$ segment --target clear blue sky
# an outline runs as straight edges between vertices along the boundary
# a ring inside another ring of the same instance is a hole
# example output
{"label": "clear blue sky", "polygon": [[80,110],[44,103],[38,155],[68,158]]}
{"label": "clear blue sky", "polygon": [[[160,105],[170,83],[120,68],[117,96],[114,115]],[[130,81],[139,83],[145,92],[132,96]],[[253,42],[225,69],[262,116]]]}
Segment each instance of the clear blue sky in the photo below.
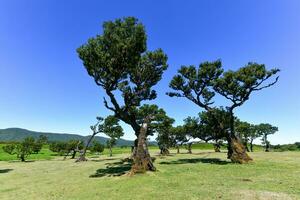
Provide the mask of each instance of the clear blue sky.
{"label": "clear blue sky", "polygon": [[[89,38],[102,32],[102,22],[125,16],[136,16],[146,27],[148,38],[148,48],[153,50],[159,47],[165,51],[169,58],[169,68],[165,74],[162,81],[157,85],[158,97],[154,102],[165,109],[169,115],[175,118],[177,124],[181,124],[183,119],[190,115],[195,116],[201,109],[184,99],[171,98],[165,95],[168,90],[168,83],[179,67],[184,64],[196,64],[208,60],[222,59],[224,67],[228,69],[236,69],[244,65],[249,61],[264,63],[270,68],[277,67],[281,69],[279,84],[273,87],[252,95],[249,101],[242,107],[237,109],[236,114],[240,119],[254,123],[267,122],[279,127],[279,132],[275,135],[270,137],[273,144],[300,141],[300,75],[300,1],[279,0],[217,1],[210,0],[202,1],[135,1],[88,1],[30,0],[24,1],[0,0],[0,128],[17,127],[40,131],[79,133],[85,135],[89,133],[89,126],[95,122],[95,116],[99,115],[104,116],[110,114],[103,106],[102,98],[104,94],[87,74],[81,62],[76,53],[76,49]],[[129,127],[125,127],[126,131],[124,138],[133,139],[134,135]],[[222,100],[218,104],[228,103]]]}

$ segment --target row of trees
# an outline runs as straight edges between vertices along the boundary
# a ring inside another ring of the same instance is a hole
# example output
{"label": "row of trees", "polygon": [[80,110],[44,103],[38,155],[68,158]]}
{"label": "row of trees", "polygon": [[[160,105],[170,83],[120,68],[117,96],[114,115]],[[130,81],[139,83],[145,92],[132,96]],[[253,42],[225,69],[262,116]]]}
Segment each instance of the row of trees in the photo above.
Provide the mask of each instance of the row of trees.
{"label": "row of trees", "polygon": [[[134,131],[137,138],[133,155],[133,161],[132,172],[143,172],[147,170],[155,170],[152,160],[148,151],[146,140],[147,136],[153,134],[153,129],[161,129],[160,124],[166,122],[160,117],[165,114],[163,110],[154,105],[143,105],[143,101],[151,101],[157,97],[156,91],[153,88],[161,79],[164,72],[168,67],[167,60],[167,56],[162,49],[151,51],[147,50],[146,42],[147,38],[144,27],[135,17],[127,17],[127,18],[104,22],[102,34],[89,39],[87,43],[81,46],[77,50],[78,54],[89,75],[93,78],[96,84],[103,89],[106,94],[107,98],[104,98],[104,106],[113,113],[116,118],[130,125]],[[174,76],[169,85],[173,91],[166,93],[171,97],[182,97],[194,103],[201,109],[206,111],[207,116],[211,118],[214,125],[212,128],[223,134],[226,139],[228,148],[228,158],[237,163],[246,163],[252,160],[246,151],[246,149],[236,132],[235,125],[235,117],[234,112],[237,107],[241,106],[249,99],[251,94],[272,86],[278,81],[278,69],[267,70],[264,64],[250,62],[246,65],[235,71],[230,70],[226,71],[223,69],[221,61],[219,60],[212,62],[206,62],[202,63],[198,66],[191,65],[183,66],[179,69],[178,74]],[[214,98],[217,94],[230,101],[230,104],[218,108],[215,104]]]}
{"label": "row of trees", "polygon": [[[179,153],[179,149],[181,145],[186,145],[189,153],[191,153],[192,144],[196,139],[201,140],[205,142],[209,142],[213,143],[214,148],[216,152],[220,152],[220,148],[226,140],[226,131],[222,131],[218,126],[216,122],[208,112],[201,112],[198,117],[189,117],[184,120],[184,124],[181,126],[173,127],[172,125],[173,121],[167,124],[164,124],[164,129],[158,131],[157,133],[158,135],[156,139],[161,150],[161,154],[165,155],[169,153],[169,148],[173,147],[177,148],[177,152]],[[269,151],[270,143],[268,139],[268,135],[273,134],[278,130],[278,128],[269,124],[262,123],[257,125],[251,124],[247,122],[243,122],[237,119],[235,121],[235,127],[237,136],[240,138],[242,143],[245,147],[247,152],[253,152],[253,141],[256,139],[261,137],[262,143],[264,146],[266,152]],[[223,125],[228,129],[230,125],[229,123]],[[220,116],[221,113],[226,114],[222,110],[218,110]],[[225,121],[229,122],[229,119],[225,120],[224,118],[224,123]],[[226,115],[222,116],[226,117]]]}
{"label": "row of trees", "polygon": [[[87,146],[84,145],[84,141],[76,140],[70,140],[65,142],[61,141],[47,143],[43,138],[45,137],[43,136],[36,140],[32,137],[26,137],[22,142],[18,142],[7,144],[2,147],[3,151],[11,155],[16,155],[18,159],[24,162],[29,155],[33,154],[37,154],[42,150],[43,145],[48,144],[51,151],[56,153],[61,156],[65,156],[65,158],[70,155],[73,160],[75,158],[77,153],[80,153],[80,156],[82,156],[84,151],[88,150],[92,153],[100,153],[104,151],[105,146],[99,142],[93,141]],[[106,145],[109,150],[110,154],[108,155],[112,156],[112,149],[115,144],[116,138],[113,137],[107,140],[107,144]]]}
{"label": "row of trees", "polygon": [[20,159],[23,163],[25,160],[30,154],[35,153],[37,154],[38,153],[41,151],[42,147],[46,142],[47,144],[47,137],[42,135],[41,134],[37,140],[36,140],[32,137],[28,137],[24,139],[25,140],[19,143],[14,143],[8,144],[4,146],[3,147],[4,152],[13,155],[15,154],[19,160]]}
{"label": "row of trees", "polygon": [[[52,152],[55,152],[59,154],[60,155],[64,155],[65,157],[65,158],[70,155],[72,159],[74,159],[77,153],[82,153],[84,146],[84,142],[79,140],[69,140],[71,141],[63,142],[54,142],[50,143],[49,148]],[[91,142],[93,143],[87,148],[89,149],[91,153],[100,153],[104,151],[104,145],[96,141]]]}
{"label": "row of trees", "polygon": [[[113,116],[109,116],[104,119],[100,117],[97,117],[97,123],[91,127],[93,134],[91,135],[86,143],[84,141],[76,140],[72,140],[64,142],[63,141],[57,142],[49,142],[49,148],[50,150],[66,157],[70,155],[73,160],[78,152],[81,156],[76,161],[83,161],[87,160],[85,157],[86,151],[89,150],[93,153],[101,153],[104,149],[104,145],[96,141],[93,141],[94,136],[99,133],[105,133],[109,138],[106,144],[112,157],[112,148],[116,145],[117,139],[124,135],[122,127],[119,124],[119,120]],[[4,152],[11,154],[16,154],[21,161],[25,161],[26,157],[33,153],[39,153],[39,152],[44,144],[48,143],[47,137],[42,135],[36,140],[32,137],[26,137],[23,142],[18,143],[14,143],[8,144],[3,147]]]}

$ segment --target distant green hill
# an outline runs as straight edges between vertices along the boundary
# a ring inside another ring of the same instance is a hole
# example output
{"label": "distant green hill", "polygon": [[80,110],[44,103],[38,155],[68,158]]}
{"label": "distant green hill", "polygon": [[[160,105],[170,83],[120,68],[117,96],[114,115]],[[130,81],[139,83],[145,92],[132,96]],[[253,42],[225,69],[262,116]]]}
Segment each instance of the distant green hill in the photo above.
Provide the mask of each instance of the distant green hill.
{"label": "distant green hill", "polygon": [[[9,128],[5,129],[0,129],[0,141],[4,142],[11,141],[21,141],[25,138],[29,136],[36,138],[40,137],[39,136],[39,135],[43,135],[47,136],[48,140],[51,141],[60,141],[77,140],[81,140],[86,141],[88,138],[88,136],[84,136],[75,134],[59,133],[55,133],[39,132],[18,128]],[[133,141],[121,139],[120,139],[118,140],[117,141],[117,146],[129,146],[133,145]],[[95,139],[101,143],[105,145],[108,138],[107,138],[99,136],[96,136]],[[156,142],[149,142],[153,145],[156,145]]]}

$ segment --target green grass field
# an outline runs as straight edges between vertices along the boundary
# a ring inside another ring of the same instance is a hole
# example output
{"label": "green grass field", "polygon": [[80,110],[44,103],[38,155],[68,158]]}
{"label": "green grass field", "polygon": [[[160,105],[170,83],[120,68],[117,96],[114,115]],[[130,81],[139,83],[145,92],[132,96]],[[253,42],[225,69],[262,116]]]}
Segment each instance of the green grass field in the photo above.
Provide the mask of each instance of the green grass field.
{"label": "green grass field", "polygon": [[130,168],[129,163],[122,163],[121,159],[127,157],[129,153],[115,154],[112,158],[105,155],[96,156],[83,163],[76,163],[69,159],[63,161],[61,157],[55,157],[50,160],[34,160],[24,163],[17,161],[0,161],[0,200],[10,199],[12,200],[25,199],[129,199],[234,199],[271,199],[282,199],[286,200],[293,199],[300,199],[300,152],[255,152],[251,154],[255,161],[250,164],[241,165],[230,163],[226,158],[226,153],[217,153],[207,150],[194,150],[193,154],[186,154],[183,149],[181,154],[176,154],[173,150],[171,156],[159,157],[157,149],[151,149],[151,154],[156,157],[155,164],[158,170],[157,172],[150,172],[133,176],[124,175]]}

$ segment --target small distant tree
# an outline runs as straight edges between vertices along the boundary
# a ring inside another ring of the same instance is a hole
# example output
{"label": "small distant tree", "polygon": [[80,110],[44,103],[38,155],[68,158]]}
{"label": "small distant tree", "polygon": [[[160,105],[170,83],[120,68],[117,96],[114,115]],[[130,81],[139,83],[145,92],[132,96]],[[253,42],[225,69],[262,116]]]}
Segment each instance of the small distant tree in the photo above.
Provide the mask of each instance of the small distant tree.
{"label": "small distant tree", "polygon": [[183,126],[176,126],[171,129],[171,135],[174,141],[174,146],[176,147],[178,155],[180,152],[180,148],[181,146],[189,141],[187,138],[185,130]]}
{"label": "small distant tree", "polygon": [[220,152],[220,149],[223,143],[223,140],[226,140],[226,137],[228,134],[230,126],[230,116],[228,112],[222,107],[218,108],[213,108],[208,111],[204,111],[199,114],[200,119],[202,128],[204,133],[208,134],[207,140],[211,140],[214,141],[214,146],[215,152]]}
{"label": "small distant tree", "polygon": [[43,144],[43,145],[48,143],[48,137],[44,135],[39,135],[39,139],[38,137],[37,142]]}
{"label": "small distant tree", "polygon": [[91,153],[99,153],[99,154],[103,152],[104,150],[104,145],[101,144],[101,143],[94,140],[92,143],[91,147],[90,148]]}
{"label": "small distant tree", "polygon": [[16,145],[16,150],[17,158],[19,158],[23,163],[27,157],[31,154],[32,154],[33,150],[33,147],[35,142],[33,137],[28,137],[26,138],[20,143]]}
{"label": "small distant tree", "polygon": [[90,145],[90,144],[95,136],[99,133],[103,132],[103,119],[104,118],[100,117],[95,118],[97,119],[97,123],[96,124],[91,126],[90,129],[91,129],[93,133],[92,134],[89,138],[84,148],[79,157],[75,162],[78,162],[87,161],[86,157],[84,156],[86,156],[86,152],[88,148]]}
{"label": "small distant tree", "polygon": [[14,150],[16,149],[16,145],[14,144],[8,144],[2,147],[3,151],[11,155],[15,154]]}
{"label": "small distant tree", "polygon": [[44,145],[48,143],[48,139],[47,136],[43,135],[40,135],[38,139],[36,140],[34,145],[33,148],[33,152],[35,153],[39,153],[41,150],[43,146]]}
{"label": "small distant tree", "polygon": [[270,142],[267,137],[269,136],[267,135],[273,134],[278,131],[278,127],[274,126],[270,125],[272,124],[264,123],[262,123],[257,126],[257,127],[259,134],[262,135],[262,144],[265,145],[265,151],[268,152],[269,152],[270,146]]}
{"label": "small distant tree", "polygon": [[242,141],[248,153],[249,152],[250,152],[249,148],[248,147],[248,143],[251,141],[249,141],[252,134],[253,128],[250,123],[241,121],[240,120],[236,120],[235,123],[236,128],[236,132],[239,137]]}
{"label": "small distant tree", "polygon": [[41,150],[43,146],[43,144],[38,141],[35,141],[33,144],[32,148],[32,152],[36,154],[38,154]]}
{"label": "small distant tree", "polygon": [[106,135],[111,138],[107,141],[108,149],[109,147],[109,155],[112,156],[112,149],[115,144],[116,146],[116,143],[117,139],[118,139],[124,135],[123,129],[122,128],[119,124],[119,119],[113,116],[109,116],[104,120],[103,131]]}
{"label": "small distant tree", "polygon": [[109,150],[109,156],[112,157],[112,149],[116,144],[116,138],[111,138],[107,140],[106,143],[107,147]]}
{"label": "small distant tree", "polygon": [[186,142],[188,153],[192,154],[192,146],[193,142],[190,142],[190,140],[195,138],[203,136],[202,135],[202,127],[199,126],[199,119],[194,117],[189,117],[185,119],[184,120],[183,130],[186,135]]}
{"label": "small distant tree", "polygon": [[51,142],[49,146],[49,149],[53,152],[55,152],[59,154],[60,155],[62,155],[66,153],[67,149],[67,142],[59,141],[59,142],[57,141],[55,142]]}
{"label": "small distant tree", "polygon": [[74,159],[76,155],[76,153],[83,149],[83,142],[79,140],[71,140],[67,142],[66,149],[64,151],[66,152],[65,159],[71,152],[71,159]]}
{"label": "small distant tree", "polygon": [[197,138],[206,142],[213,141],[213,145],[215,150],[215,152],[220,152],[220,149],[222,144],[222,140],[225,138],[229,128],[229,113],[221,107],[222,108],[213,108],[210,110],[199,113],[199,117],[188,117],[186,120],[186,126],[191,134],[193,138]]}
{"label": "small distant tree", "polygon": [[174,138],[173,138],[171,133],[172,129],[172,124],[173,124],[175,120],[174,119],[167,116],[164,110],[160,115],[160,118],[159,123],[156,123],[152,125],[153,128],[157,134],[156,140],[157,140],[159,148],[160,148],[160,154],[164,155],[168,155],[170,153],[169,150],[170,147],[174,146]]}

